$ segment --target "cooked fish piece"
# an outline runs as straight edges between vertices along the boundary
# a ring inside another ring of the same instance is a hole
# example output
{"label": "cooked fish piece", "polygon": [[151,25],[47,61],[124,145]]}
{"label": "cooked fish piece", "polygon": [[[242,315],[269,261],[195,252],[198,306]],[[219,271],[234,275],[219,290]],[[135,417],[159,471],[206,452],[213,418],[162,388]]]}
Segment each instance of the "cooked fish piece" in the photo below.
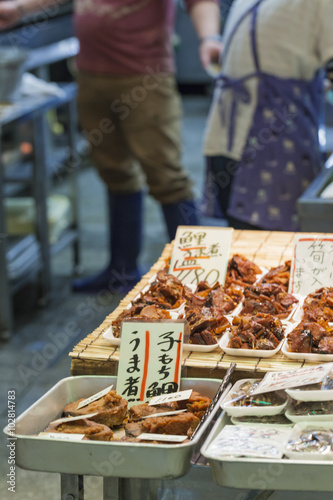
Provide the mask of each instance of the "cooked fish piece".
{"label": "cooked fish piece", "polygon": [[81,418],[83,420],[76,420],[72,422],[63,422],[56,426],[50,425],[45,431],[45,432],[73,434],[84,434],[86,439],[90,440],[107,441],[111,441],[113,436],[112,430],[107,426],[103,424],[97,423],[88,419]]}
{"label": "cooked fish piece", "polygon": [[65,406],[64,411],[64,416],[83,416],[88,414],[97,412],[97,415],[90,419],[94,421],[111,427],[122,424],[127,417],[127,401],[117,394],[116,391],[111,390],[103,397],[79,409],[77,407],[84,398],[78,400]]}

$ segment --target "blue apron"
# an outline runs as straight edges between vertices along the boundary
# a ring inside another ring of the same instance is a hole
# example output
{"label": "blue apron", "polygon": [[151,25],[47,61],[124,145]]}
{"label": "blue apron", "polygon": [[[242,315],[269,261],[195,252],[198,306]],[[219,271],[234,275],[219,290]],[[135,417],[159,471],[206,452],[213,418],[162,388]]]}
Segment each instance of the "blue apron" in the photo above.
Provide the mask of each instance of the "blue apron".
{"label": "blue apron", "polygon": [[[263,0],[258,0],[251,8],[243,14],[230,35],[225,46],[225,55],[239,26],[247,16],[251,14],[251,28],[250,39],[255,71],[239,79],[233,79],[223,74],[219,75],[217,85],[221,87],[220,108],[222,122],[229,121],[228,149],[232,149],[237,117],[237,107],[239,102],[250,103],[251,97],[245,82],[251,78],[258,78],[258,104],[254,114],[253,121],[238,168],[237,173],[233,178],[228,210],[228,214],[237,219],[265,229],[293,231],[299,230],[296,201],[315,177],[320,170],[321,161],[318,136],[319,119],[323,98],[323,74],[319,71],[311,81],[279,78],[261,71],[257,45],[257,20],[258,10]],[[232,92],[232,103],[228,117],[223,102],[223,92]]]}

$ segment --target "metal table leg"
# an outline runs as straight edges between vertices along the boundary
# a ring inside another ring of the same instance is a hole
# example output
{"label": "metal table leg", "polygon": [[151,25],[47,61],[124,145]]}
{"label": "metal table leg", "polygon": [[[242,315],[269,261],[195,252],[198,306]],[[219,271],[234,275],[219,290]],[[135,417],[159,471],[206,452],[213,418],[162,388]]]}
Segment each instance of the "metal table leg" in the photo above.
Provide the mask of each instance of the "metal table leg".
{"label": "metal table leg", "polygon": [[79,215],[79,203],[78,180],[78,176],[81,160],[78,156],[77,147],[77,121],[78,123],[77,114],[77,110],[76,99],[72,99],[66,104],[66,108],[68,119],[69,154],[68,160],[68,168],[70,176],[71,190],[70,196],[71,200],[72,214],[73,219],[72,224],[72,228],[76,233],[76,238],[73,244],[74,258],[74,270],[75,272],[79,271],[80,263],[80,238]]}
{"label": "metal table leg", "polygon": [[[272,495],[273,491],[259,491],[229,488],[224,488],[214,483],[210,468],[207,466],[192,466],[189,472],[185,476],[174,479],[134,479],[128,478],[118,479],[119,486],[117,490],[112,484],[112,478],[104,478],[104,495],[103,500],[201,500],[205,498],[212,500],[266,500]],[[114,495],[118,490],[118,497]]]}
{"label": "metal table leg", "polygon": [[38,238],[41,248],[42,263],[43,265],[41,276],[41,298],[44,304],[48,299],[51,287],[51,268],[50,257],[49,234],[47,211],[48,183],[48,178],[46,170],[46,166],[47,158],[45,148],[46,143],[45,116],[43,112],[36,112],[33,118],[34,154],[34,169],[33,173],[34,189],[36,208],[36,226]]}
{"label": "metal table leg", "polygon": [[61,474],[61,500],[84,500],[84,495],[83,476],[65,474]]}
{"label": "metal table leg", "polygon": [[[10,286],[7,268],[6,245],[6,241],[7,235],[6,230],[4,188],[4,168],[0,161],[0,340],[4,341],[9,339],[12,329],[12,311],[10,293]],[[1,157],[1,128],[0,130],[0,159]]]}
{"label": "metal table leg", "polygon": [[109,477],[104,477],[103,480],[103,500],[117,500],[121,499],[119,489],[121,485],[122,480],[117,478]]}

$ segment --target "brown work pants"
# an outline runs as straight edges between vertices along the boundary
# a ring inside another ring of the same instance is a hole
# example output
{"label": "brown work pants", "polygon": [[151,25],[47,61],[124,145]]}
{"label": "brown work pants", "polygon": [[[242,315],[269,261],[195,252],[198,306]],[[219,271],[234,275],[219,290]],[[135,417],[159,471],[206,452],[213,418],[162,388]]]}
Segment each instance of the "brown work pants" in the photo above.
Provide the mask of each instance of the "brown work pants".
{"label": "brown work pants", "polygon": [[111,192],[130,193],[140,191],[147,183],[149,192],[155,199],[164,204],[173,203],[192,198],[192,184],[181,164],[181,104],[174,77],[150,70],[146,75],[123,77],[98,75],[79,72],[78,77],[79,90],[78,101],[79,118],[84,134],[89,140],[93,160],[101,177]]}

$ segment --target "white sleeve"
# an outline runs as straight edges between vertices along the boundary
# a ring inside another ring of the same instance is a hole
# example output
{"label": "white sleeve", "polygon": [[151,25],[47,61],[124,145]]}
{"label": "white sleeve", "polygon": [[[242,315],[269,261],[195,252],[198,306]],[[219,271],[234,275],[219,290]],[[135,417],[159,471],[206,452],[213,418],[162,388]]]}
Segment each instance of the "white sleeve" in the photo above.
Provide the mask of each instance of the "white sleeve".
{"label": "white sleeve", "polygon": [[332,26],[333,22],[333,0],[321,0],[321,7],[319,15],[318,26],[317,41],[318,39],[318,53],[320,62],[323,66],[331,59],[333,59],[333,30]]}

